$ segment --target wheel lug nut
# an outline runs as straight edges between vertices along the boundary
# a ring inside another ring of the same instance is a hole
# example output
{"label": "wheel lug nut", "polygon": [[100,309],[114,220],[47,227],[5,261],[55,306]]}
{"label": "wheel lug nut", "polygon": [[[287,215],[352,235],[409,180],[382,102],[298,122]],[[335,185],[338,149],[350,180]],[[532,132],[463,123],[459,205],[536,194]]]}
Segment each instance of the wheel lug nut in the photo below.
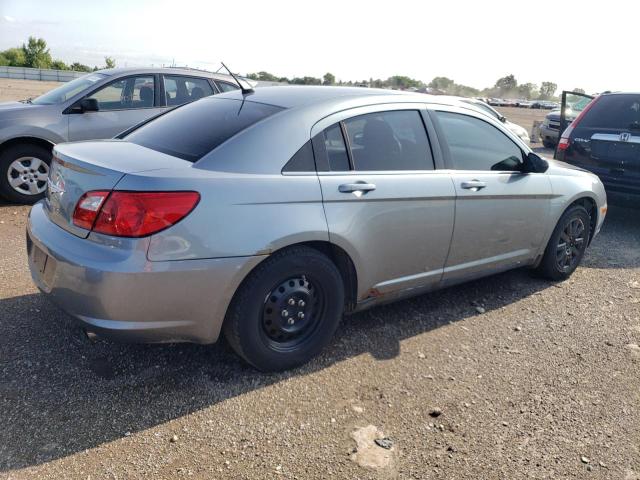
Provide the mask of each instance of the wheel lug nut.
{"label": "wheel lug nut", "polygon": [[303,319],[305,316],[306,315],[302,312],[298,312],[298,318]]}
{"label": "wheel lug nut", "polygon": [[289,298],[288,303],[290,306],[294,306],[295,304],[295,299],[293,298]]}
{"label": "wheel lug nut", "polygon": [[288,318],[287,322],[288,322],[289,325],[293,325],[295,322],[296,321],[292,318]]}
{"label": "wheel lug nut", "polygon": [[282,317],[287,317],[289,316],[289,312],[285,309],[284,311],[283,309],[281,313]]}
{"label": "wheel lug nut", "polygon": [[298,302],[298,306],[300,307],[304,307],[305,306],[305,302],[303,300],[299,300]]}

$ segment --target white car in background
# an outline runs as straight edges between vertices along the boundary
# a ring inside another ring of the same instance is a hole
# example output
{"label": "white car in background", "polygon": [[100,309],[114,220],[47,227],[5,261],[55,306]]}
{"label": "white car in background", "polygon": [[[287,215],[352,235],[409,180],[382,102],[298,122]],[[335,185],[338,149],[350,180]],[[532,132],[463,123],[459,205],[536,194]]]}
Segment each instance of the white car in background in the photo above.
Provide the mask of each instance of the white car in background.
{"label": "white car in background", "polygon": [[505,127],[520,138],[524,142],[528,145],[530,141],[529,134],[525,128],[507,120],[505,116],[486,103],[484,101],[472,98],[459,98],[459,100],[477,107],[479,110],[493,118],[497,119],[504,124]]}

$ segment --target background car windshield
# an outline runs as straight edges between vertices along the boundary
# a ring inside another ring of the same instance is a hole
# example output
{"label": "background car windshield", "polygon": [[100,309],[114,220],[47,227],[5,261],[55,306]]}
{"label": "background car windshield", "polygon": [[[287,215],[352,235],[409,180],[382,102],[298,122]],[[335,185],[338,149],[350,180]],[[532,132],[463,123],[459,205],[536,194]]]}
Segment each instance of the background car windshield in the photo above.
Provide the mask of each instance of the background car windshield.
{"label": "background car windshield", "polygon": [[257,122],[283,109],[276,106],[239,100],[207,98],[201,101],[192,103],[179,107],[143,126],[126,136],[125,140],[151,149],[190,161],[195,162],[234,135]]}
{"label": "background car windshield", "polygon": [[57,104],[62,103],[95,84],[99,81],[104,79],[106,75],[98,73],[92,73],[78,78],[48,92],[43,95],[38,97],[32,101],[33,104],[44,105]]}

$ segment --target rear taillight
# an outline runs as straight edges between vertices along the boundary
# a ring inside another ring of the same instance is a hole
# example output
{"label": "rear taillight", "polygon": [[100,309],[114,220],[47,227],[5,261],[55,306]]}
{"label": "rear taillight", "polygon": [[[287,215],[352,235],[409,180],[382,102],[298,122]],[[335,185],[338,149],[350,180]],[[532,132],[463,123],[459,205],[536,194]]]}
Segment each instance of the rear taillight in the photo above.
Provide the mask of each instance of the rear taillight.
{"label": "rear taillight", "polygon": [[85,229],[91,230],[95,222],[97,216],[104,201],[109,195],[110,191],[92,191],[84,194],[79,200],[75,208],[73,215],[73,224]]}
{"label": "rear taillight", "polygon": [[[88,192],[81,197],[74,213],[73,221],[75,225],[101,233],[114,236],[129,237],[142,237],[156,233],[177,223],[192,211],[199,201],[200,195],[196,192],[187,191],[167,192],[135,192],[123,191],[101,192]],[[105,195],[100,202],[96,203],[98,197]],[[95,211],[85,207],[96,207]]]}
{"label": "rear taillight", "polygon": [[558,143],[558,150],[563,151],[568,149],[571,143],[570,137],[574,129],[578,127],[579,124],[582,120],[586,114],[600,98],[600,96],[596,97],[588,104],[585,107],[580,113],[564,131],[561,136]]}

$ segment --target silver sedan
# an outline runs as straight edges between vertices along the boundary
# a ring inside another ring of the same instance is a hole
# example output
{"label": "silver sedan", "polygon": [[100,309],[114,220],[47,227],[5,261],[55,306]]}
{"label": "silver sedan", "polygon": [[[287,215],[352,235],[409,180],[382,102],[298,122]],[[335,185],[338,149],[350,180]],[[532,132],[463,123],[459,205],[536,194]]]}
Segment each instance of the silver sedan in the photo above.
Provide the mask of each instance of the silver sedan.
{"label": "silver sedan", "polygon": [[55,146],[46,199],[32,207],[28,224],[28,252],[33,281],[48,297],[81,322],[89,333],[128,341],[213,343],[222,332],[237,353],[257,368],[268,371],[290,368],[308,361],[329,342],[343,314],[526,265],[551,280],[563,280],[573,273],[603,222],[607,208],[604,187],[594,174],[535,155],[516,135],[472,105],[450,99],[369,89],[326,87],[272,87],[249,92],[229,92],[179,107],[115,140],[69,143]]}

